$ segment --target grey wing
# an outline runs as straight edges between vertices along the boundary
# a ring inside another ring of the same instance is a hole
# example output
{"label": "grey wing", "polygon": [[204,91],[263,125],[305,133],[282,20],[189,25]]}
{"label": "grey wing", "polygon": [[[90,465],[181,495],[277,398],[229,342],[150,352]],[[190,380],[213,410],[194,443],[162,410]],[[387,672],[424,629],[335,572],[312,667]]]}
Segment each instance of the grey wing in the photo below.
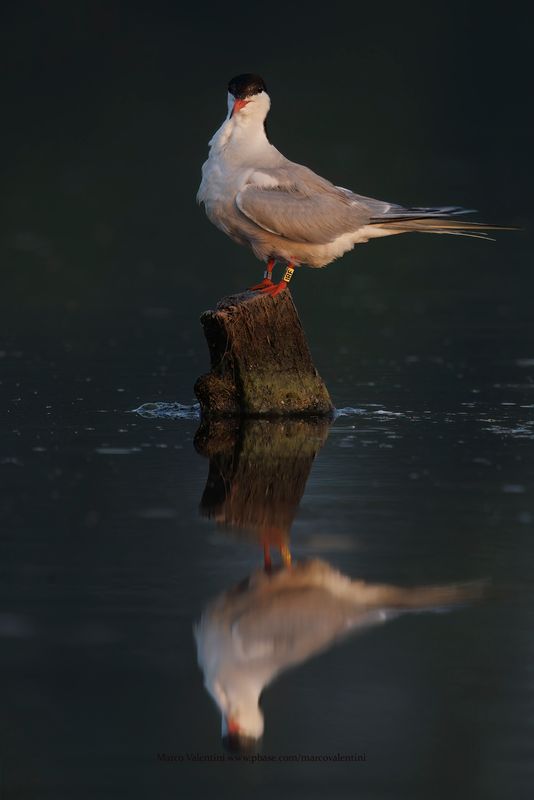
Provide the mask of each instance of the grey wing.
{"label": "grey wing", "polygon": [[397,215],[407,210],[401,205],[357,194],[343,187],[335,187],[340,191],[345,193],[350,199],[353,204],[359,206],[367,211],[371,219],[386,217],[390,215]]}
{"label": "grey wing", "polygon": [[251,176],[250,183],[236,195],[236,203],[238,210],[263,229],[292,241],[315,244],[326,244],[347,233],[355,232],[368,223],[373,215],[372,209],[360,201],[357,195],[335,186],[304,167],[292,164],[282,168],[259,170]]}
{"label": "grey wing", "polygon": [[325,590],[314,588],[302,588],[281,592],[268,598],[259,606],[252,607],[241,615],[233,624],[233,637],[239,641],[239,650],[245,660],[267,659],[276,661],[281,669],[284,664],[296,663],[321,650],[355,629],[383,621],[383,617],[374,610],[354,608],[353,604],[341,602]]}

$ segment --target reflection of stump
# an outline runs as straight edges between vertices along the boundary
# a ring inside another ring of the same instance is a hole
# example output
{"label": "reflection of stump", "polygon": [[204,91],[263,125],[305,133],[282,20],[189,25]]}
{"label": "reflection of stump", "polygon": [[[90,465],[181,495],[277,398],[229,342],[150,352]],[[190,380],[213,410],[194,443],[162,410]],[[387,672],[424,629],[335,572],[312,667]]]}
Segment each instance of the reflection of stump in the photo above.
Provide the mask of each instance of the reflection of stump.
{"label": "reflection of stump", "polygon": [[333,407],[328,391],[313,364],[302,326],[289,291],[274,297],[248,292],[225,298],[219,302],[215,311],[206,311],[201,318],[211,357],[211,372],[197,379],[195,390],[204,416],[265,415],[332,414]]}
{"label": "reflection of stump", "polygon": [[329,424],[327,420],[248,420],[238,423],[231,420],[204,421],[195,437],[195,446],[200,453],[210,458],[210,470],[201,503],[201,513],[213,518],[223,526],[245,533],[258,541],[274,546],[286,543],[314,458],[326,440]]}

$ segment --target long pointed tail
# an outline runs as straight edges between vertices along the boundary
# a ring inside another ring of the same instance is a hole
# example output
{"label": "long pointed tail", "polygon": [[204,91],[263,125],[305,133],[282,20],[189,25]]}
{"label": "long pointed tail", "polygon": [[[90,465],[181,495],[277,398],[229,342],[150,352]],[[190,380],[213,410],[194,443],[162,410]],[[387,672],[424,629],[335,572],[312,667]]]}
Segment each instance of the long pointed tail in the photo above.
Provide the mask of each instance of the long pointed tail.
{"label": "long pointed tail", "polygon": [[473,213],[473,209],[463,209],[459,207],[439,207],[435,208],[414,208],[400,209],[396,208],[379,217],[371,218],[371,224],[392,232],[395,230],[399,232],[419,232],[466,236],[477,238],[493,240],[486,231],[507,230],[519,230],[515,227],[490,224],[451,219],[465,214]]}
{"label": "long pointed tail", "polygon": [[483,580],[463,583],[433,586],[421,586],[409,588],[399,587],[390,585],[368,584],[362,581],[352,581],[348,592],[355,603],[369,607],[386,607],[392,609],[424,609],[441,608],[478,601],[487,594],[489,587],[488,581]]}

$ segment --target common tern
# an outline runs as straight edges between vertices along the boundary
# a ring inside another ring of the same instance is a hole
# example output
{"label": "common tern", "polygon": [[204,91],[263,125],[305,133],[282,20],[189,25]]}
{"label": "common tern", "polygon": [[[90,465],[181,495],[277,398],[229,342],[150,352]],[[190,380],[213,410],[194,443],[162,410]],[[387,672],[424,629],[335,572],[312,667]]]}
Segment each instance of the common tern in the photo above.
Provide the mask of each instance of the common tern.
{"label": "common tern", "polygon": [[216,598],[205,610],[195,630],[198,660],[204,674],[205,686],[222,712],[222,735],[231,749],[255,747],[264,730],[264,723],[259,701],[263,689],[285,670],[305,661],[350,635],[387,621],[407,611],[446,609],[480,599],[485,591],[484,582],[406,588],[383,584],[372,584],[348,578],[323,561],[315,559],[273,572],[258,570],[239,585]]}
{"label": "common tern", "polygon": [[[197,196],[211,222],[238,243],[249,246],[257,257],[267,264],[263,281],[251,288],[274,296],[286,288],[297,266],[323,267],[353,248],[357,244],[376,238],[413,231],[487,238],[485,231],[503,227],[456,219],[462,215],[473,211],[454,206],[409,208],[356,194],[348,189],[337,186],[306,167],[288,160],[268,140],[265,124],[271,101],[264,81],[260,76],[248,73],[234,77],[228,84],[228,112],[226,118],[209,143],[209,156],[202,168],[202,179]],[[283,278],[278,284],[272,282],[272,270],[277,261],[286,266]]]}

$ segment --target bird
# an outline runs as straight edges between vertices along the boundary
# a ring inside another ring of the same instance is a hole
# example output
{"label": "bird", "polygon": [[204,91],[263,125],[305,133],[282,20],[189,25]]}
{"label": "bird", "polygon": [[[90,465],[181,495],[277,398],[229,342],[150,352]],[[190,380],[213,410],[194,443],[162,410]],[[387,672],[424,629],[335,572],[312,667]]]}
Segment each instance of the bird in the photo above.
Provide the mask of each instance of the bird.
{"label": "bird", "polygon": [[[413,231],[488,238],[487,230],[508,229],[503,226],[466,221],[458,218],[474,211],[456,206],[430,207],[408,207],[363,196],[336,185],[304,166],[286,159],[269,141],[265,123],[271,103],[265,82],[258,74],[246,73],[232,78],[228,85],[227,117],[209,142],[209,156],[202,168],[202,178],[196,201],[203,205],[209,220],[238,244],[249,246],[257,258],[266,263],[263,280],[249,289],[274,296],[286,289],[297,267],[304,265],[314,268],[324,267],[360,243],[376,238]],[[286,267],[282,280],[274,284],[271,274],[277,261]]]}
{"label": "bird", "polygon": [[199,667],[203,670],[205,687],[221,711],[223,743],[230,749],[251,750],[256,749],[264,730],[264,719],[259,703],[263,689],[285,670],[303,662],[351,634],[384,622],[406,611],[443,609],[480,599],[486,589],[483,581],[449,585],[406,588],[383,584],[372,584],[349,578],[321,559],[312,559],[270,571],[259,569],[235,587],[221,594],[208,605],[194,629]]}

